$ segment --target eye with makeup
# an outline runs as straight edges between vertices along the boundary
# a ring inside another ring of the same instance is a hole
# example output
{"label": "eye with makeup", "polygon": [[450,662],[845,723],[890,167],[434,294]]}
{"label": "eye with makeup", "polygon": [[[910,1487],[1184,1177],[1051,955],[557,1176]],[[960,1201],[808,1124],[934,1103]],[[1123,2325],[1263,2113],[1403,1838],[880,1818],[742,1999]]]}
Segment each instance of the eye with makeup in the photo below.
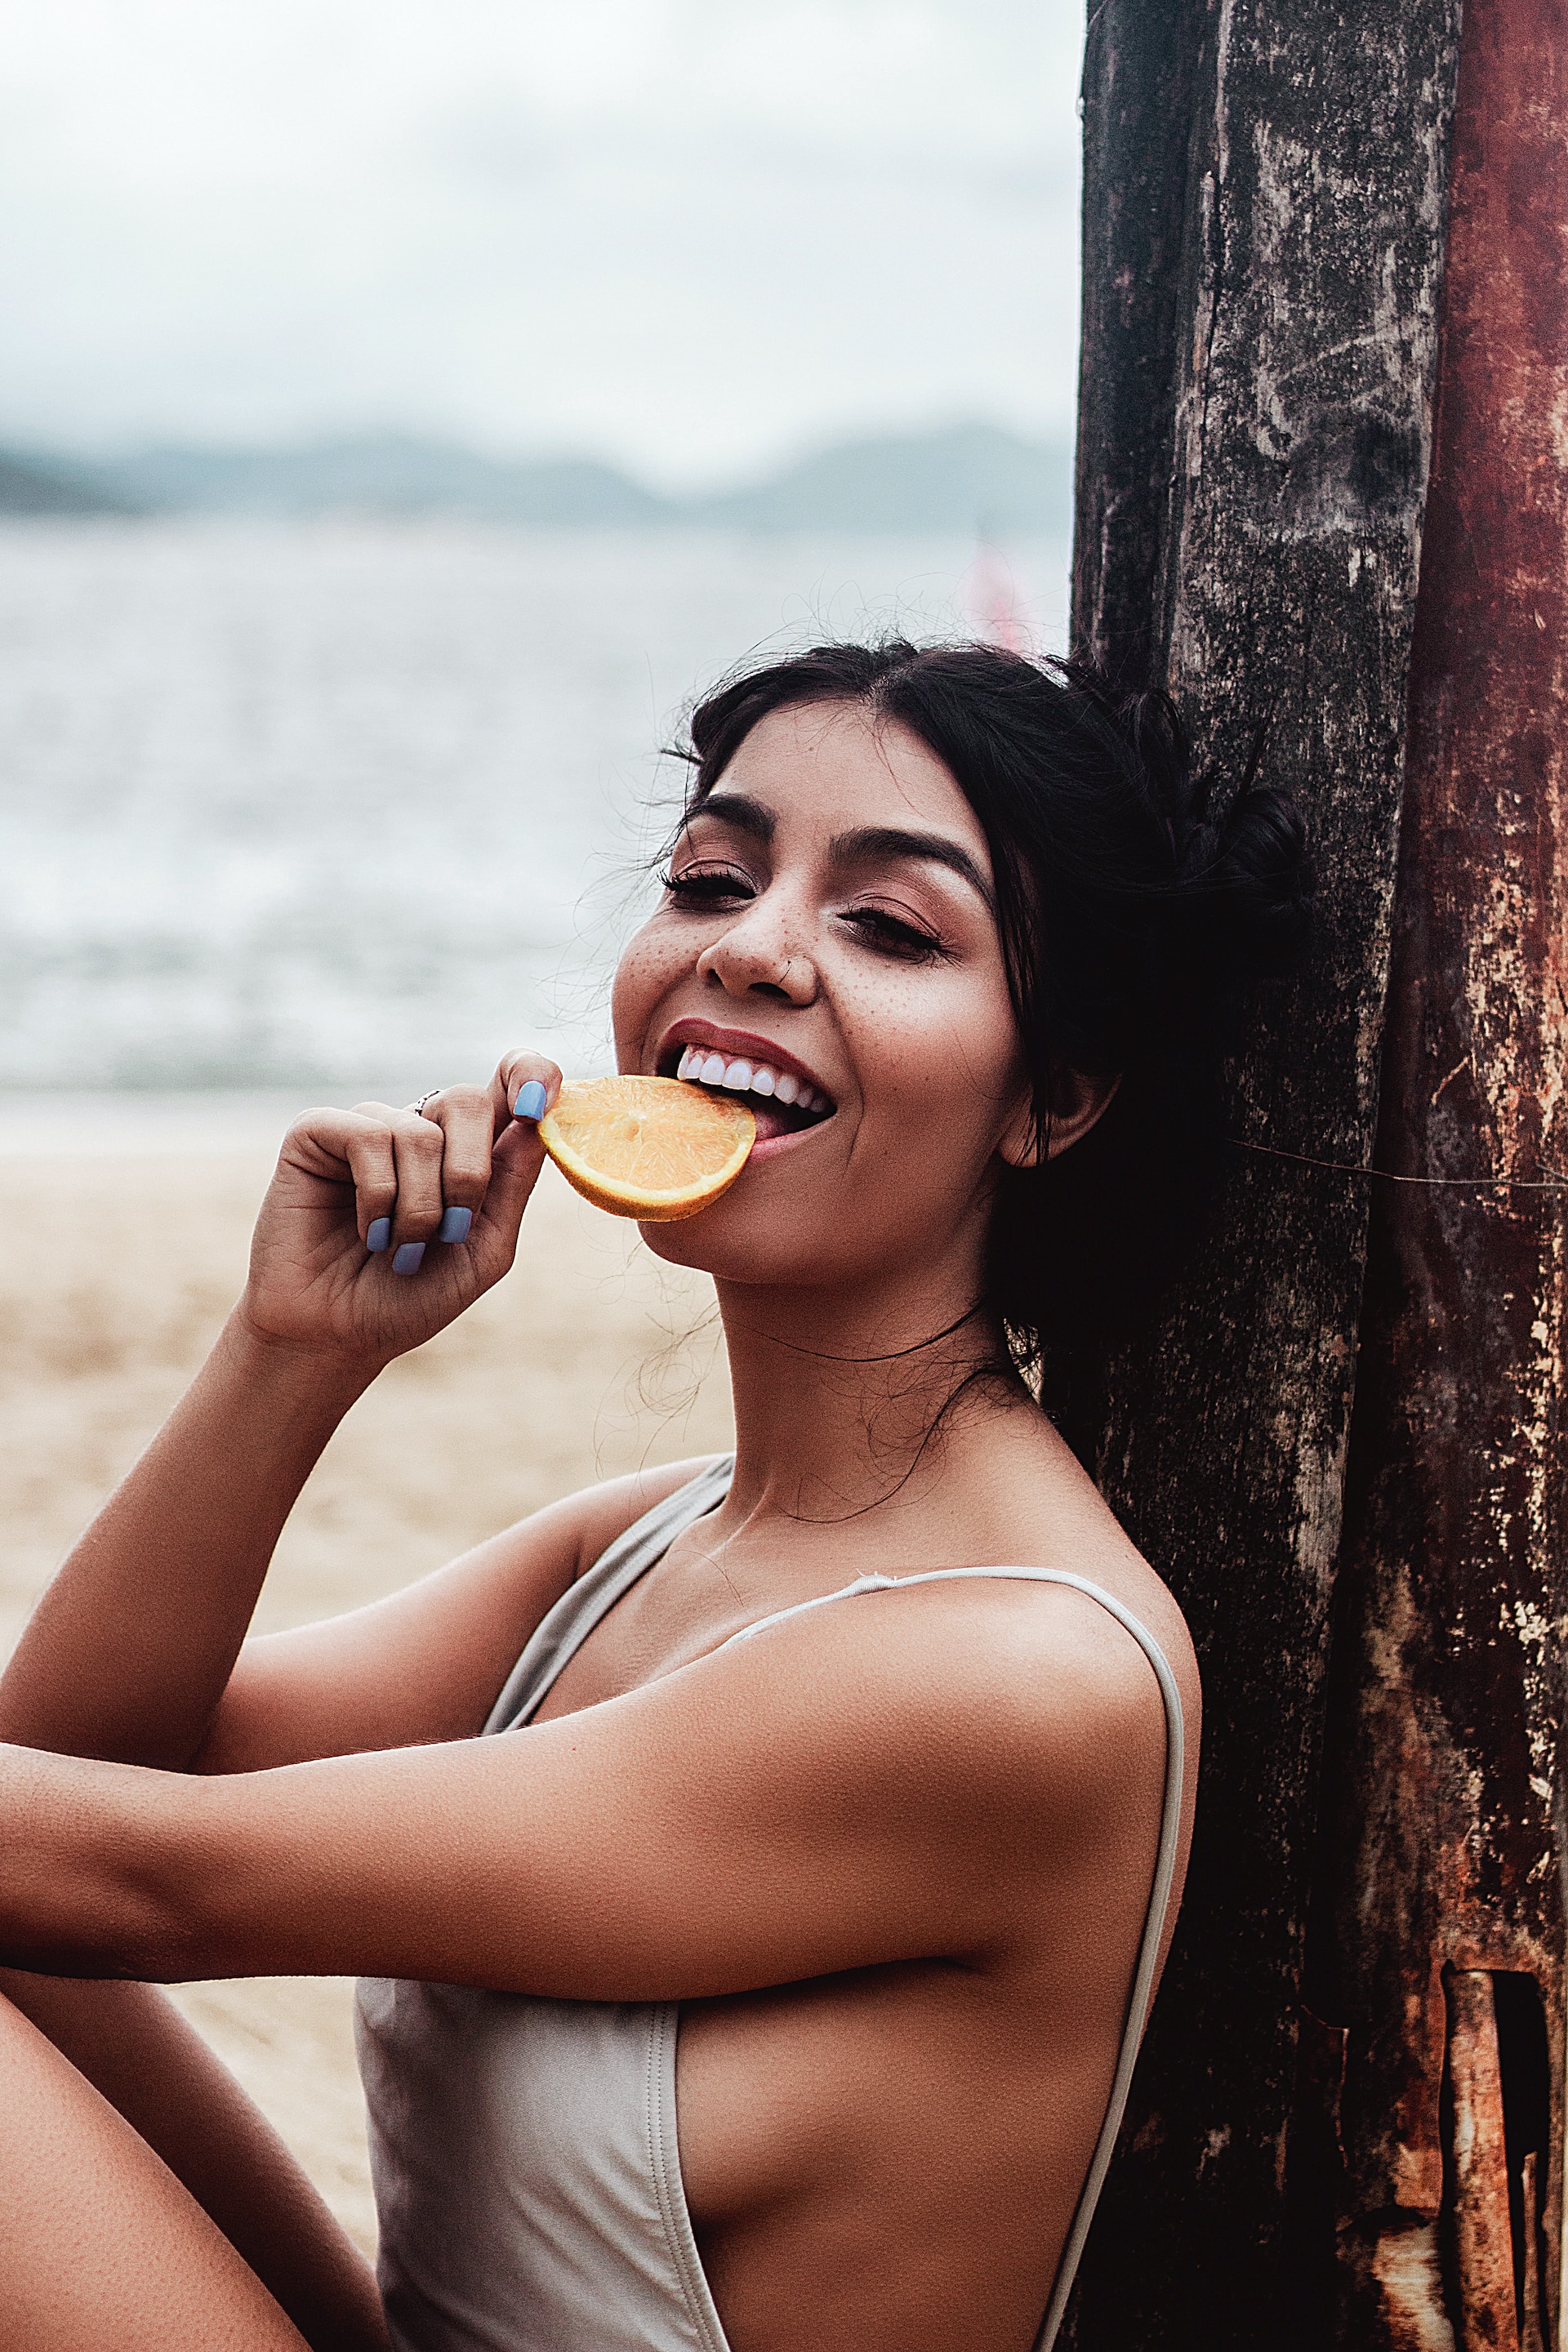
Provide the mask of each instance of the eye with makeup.
{"label": "eye with makeup", "polygon": [[909,962],[930,962],[944,959],[951,952],[939,935],[907,917],[882,907],[863,903],[840,910],[837,919],[855,933],[862,944],[879,953]]}
{"label": "eye with makeup", "polygon": [[[911,962],[937,961],[950,952],[939,935],[905,915],[874,904],[863,903],[839,910],[837,919],[854,933],[859,943],[879,954]],[[668,867],[659,877],[662,886],[679,907],[696,912],[755,898],[758,883],[741,867],[714,861]]]}
{"label": "eye with makeup", "polygon": [[717,863],[691,864],[679,868],[668,867],[658,877],[664,889],[680,905],[698,910],[712,905],[749,898],[757,893],[754,880],[739,867]]}

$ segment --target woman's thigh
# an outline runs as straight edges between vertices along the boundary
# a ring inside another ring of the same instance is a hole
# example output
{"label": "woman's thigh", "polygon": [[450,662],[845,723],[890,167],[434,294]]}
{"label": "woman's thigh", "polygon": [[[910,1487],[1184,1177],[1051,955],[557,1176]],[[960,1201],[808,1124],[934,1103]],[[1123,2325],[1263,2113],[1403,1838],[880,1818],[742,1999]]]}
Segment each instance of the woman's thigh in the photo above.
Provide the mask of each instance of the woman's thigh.
{"label": "woman's thigh", "polygon": [[0,1999],[0,2344],[11,2352],[302,2352],[304,2340],[232,2246],[127,2122],[10,2003]]}

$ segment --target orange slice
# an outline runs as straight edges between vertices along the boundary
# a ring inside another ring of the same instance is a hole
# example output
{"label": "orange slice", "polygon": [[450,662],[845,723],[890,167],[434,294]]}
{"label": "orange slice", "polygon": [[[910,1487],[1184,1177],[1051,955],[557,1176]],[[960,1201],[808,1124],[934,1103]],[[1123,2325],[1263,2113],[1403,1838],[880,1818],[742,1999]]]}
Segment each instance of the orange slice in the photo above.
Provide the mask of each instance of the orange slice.
{"label": "orange slice", "polygon": [[551,1157],[570,1183],[598,1208],[645,1222],[671,1222],[695,1214],[716,1201],[740,1175],[755,1140],[757,1122],[743,1100],[700,1091],[686,1082],[658,1077],[630,1076],[563,1084],[557,1102],[539,1122],[538,1133]]}

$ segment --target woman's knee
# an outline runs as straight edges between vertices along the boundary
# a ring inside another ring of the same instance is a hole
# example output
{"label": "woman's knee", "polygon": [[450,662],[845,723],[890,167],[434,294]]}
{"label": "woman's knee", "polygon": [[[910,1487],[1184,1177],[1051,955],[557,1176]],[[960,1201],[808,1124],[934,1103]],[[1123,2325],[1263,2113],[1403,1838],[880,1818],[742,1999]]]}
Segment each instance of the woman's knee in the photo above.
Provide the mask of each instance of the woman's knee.
{"label": "woman's knee", "polygon": [[79,2352],[84,2345],[112,2345],[121,2352],[303,2352],[304,2340],[219,2231],[139,2135],[15,2004],[0,1997],[0,2338],[10,2352]]}

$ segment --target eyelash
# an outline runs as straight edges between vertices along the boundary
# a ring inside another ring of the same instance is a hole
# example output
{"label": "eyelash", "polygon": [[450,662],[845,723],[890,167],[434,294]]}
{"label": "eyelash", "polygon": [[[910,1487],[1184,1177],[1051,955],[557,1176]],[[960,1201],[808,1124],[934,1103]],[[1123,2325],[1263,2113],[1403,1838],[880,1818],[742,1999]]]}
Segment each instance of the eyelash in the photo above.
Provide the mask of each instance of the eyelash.
{"label": "eyelash", "polygon": [[942,960],[947,952],[938,937],[877,908],[858,908],[847,910],[840,919],[861,931],[867,943],[878,951],[908,962],[927,963]]}
{"label": "eyelash", "polygon": [[[948,951],[939,937],[875,907],[859,907],[847,909],[839,919],[861,935],[862,942],[877,952],[911,962],[931,962],[944,958]],[[664,887],[679,902],[694,908],[755,894],[752,878],[737,868],[690,866],[678,872],[668,868],[658,877]]]}
{"label": "eyelash", "polygon": [[692,866],[677,872],[667,868],[658,877],[664,888],[676,898],[692,903],[709,903],[723,898],[741,898],[754,894],[754,887],[747,875],[736,868]]}

